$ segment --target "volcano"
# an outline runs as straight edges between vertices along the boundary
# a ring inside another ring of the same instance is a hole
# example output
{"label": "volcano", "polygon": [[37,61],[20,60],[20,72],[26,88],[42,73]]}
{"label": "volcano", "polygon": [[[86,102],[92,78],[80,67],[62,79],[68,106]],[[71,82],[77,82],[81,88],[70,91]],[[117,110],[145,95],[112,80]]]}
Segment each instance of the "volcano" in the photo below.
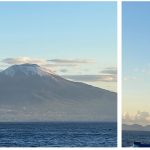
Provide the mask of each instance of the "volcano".
{"label": "volcano", "polygon": [[75,82],[65,79],[49,70],[46,69],[35,64],[22,64],[20,65],[14,65],[1,72],[0,73],[0,121],[95,121],[112,122],[116,122],[117,118],[117,94],[114,92],[99,88],[83,83],[79,82]]}

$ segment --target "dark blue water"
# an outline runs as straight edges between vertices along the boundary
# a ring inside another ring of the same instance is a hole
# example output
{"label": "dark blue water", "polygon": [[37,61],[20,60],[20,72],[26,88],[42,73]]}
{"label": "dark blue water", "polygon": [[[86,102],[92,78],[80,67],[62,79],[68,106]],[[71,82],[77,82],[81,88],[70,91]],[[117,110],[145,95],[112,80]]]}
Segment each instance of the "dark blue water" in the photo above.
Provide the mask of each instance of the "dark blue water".
{"label": "dark blue water", "polygon": [[129,147],[133,146],[134,141],[137,142],[146,143],[150,144],[150,132],[146,131],[123,131],[122,134],[123,132],[122,137],[123,137],[122,140],[123,138],[122,142],[122,146],[125,147]]}
{"label": "dark blue water", "polygon": [[115,123],[0,123],[0,147],[116,147],[117,145],[117,124]]}

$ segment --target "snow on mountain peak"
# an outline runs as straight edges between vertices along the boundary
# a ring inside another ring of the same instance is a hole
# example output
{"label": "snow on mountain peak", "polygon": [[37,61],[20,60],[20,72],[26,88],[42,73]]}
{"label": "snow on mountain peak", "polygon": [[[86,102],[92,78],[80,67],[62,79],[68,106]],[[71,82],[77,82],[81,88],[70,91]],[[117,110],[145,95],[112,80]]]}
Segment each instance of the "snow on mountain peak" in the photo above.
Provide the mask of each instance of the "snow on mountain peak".
{"label": "snow on mountain peak", "polygon": [[8,68],[4,71],[3,71],[5,75],[13,77],[16,73],[22,73],[28,76],[31,75],[47,76],[53,74],[52,71],[48,70],[50,69],[43,68],[39,66],[36,64],[23,64],[21,65],[14,65]]}

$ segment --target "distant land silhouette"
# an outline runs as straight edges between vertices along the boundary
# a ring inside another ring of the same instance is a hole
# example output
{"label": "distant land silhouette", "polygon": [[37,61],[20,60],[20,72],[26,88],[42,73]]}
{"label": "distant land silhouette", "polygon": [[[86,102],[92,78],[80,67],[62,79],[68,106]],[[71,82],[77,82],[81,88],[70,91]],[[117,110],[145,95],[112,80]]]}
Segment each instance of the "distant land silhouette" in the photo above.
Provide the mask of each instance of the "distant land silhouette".
{"label": "distant land silhouette", "polygon": [[142,126],[143,125],[133,124],[131,125],[123,124],[122,129],[128,131],[150,131],[150,125]]}

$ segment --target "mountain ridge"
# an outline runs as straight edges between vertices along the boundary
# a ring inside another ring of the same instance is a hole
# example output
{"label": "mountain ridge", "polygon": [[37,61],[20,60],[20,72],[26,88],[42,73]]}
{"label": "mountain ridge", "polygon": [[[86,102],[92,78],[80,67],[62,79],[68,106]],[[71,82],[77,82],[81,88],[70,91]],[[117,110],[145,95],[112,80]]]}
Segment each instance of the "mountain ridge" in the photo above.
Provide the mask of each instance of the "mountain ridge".
{"label": "mountain ridge", "polygon": [[145,125],[145,126],[137,124],[127,125],[129,124],[123,124],[122,128],[123,128],[124,131],[150,131],[150,125]]}

